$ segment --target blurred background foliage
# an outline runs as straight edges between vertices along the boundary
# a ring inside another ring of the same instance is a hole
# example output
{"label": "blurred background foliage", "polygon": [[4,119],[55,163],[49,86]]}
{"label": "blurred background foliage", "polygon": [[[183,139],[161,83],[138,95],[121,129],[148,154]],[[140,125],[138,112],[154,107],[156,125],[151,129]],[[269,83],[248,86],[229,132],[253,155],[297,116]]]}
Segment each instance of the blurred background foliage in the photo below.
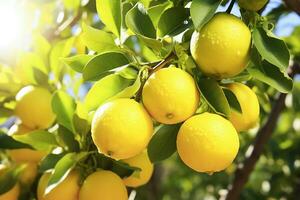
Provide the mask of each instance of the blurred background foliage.
{"label": "blurred background foliage", "polygon": [[[89,83],[82,84],[83,78],[60,62],[59,57],[80,53],[84,53],[87,51],[82,41],[84,37],[81,32],[81,23],[83,22],[99,29],[105,28],[96,14],[95,0],[11,0],[9,1],[0,1],[0,24],[1,28],[0,35],[1,40],[0,47],[0,65],[1,75],[0,80],[2,89],[0,93],[6,93],[14,94],[19,90],[18,81],[13,79],[9,82],[14,84],[5,85],[8,81],[4,81],[7,77],[2,74],[13,73],[6,67],[9,66],[18,69],[18,63],[24,63],[30,66],[38,66],[38,73],[31,74],[25,71],[18,72],[17,76],[26,75],[27,81],[47,85],[44,75],[49,67],[42,63],[49,63],[54,66],[57,71],[50,75],[51,80],[60,79],[60,87],[64,88],[76,99],[82,99],[90,87]],[[247,184],[242,193],[241,199],[266,199],[273,200],[296,199],[300,197],[300,77],[296,75],[293,92],[287,96],[285,108],[281,115],[271,140],[265,145],[265,149],[253,171]],[[256,129],[240,134],[241,146],[237,160],[225,172],[217,173],[212,175],[196,173],[184,165],[176,154],[167,160],[157,165],[155,172],[150,183],[138,190],[136,200],[153,199],[171,200],[176,199],[186,200],[199,199],[211,200],[224,198],[233,179],[236,169],[251,152],[258,127]],[[274,34],[285,38],[295,62],[300,62],[300,17],[285,6],[283,1],[277,0],[271,0],[267,7],[263,11],[262,15],[272,20],[275,24]],[[264,123],[269,116],[270,109],[278,94],[275,90],[264,84],[252,82],[257,89],[261,105],[261,122]],[[150,60],[155,60],[155,56],[147,47],[140,44],[137,37],[132,37],[126,44],[131,45],[136,53],[142,52]],[[12,114],[8,110],[15,105],[6,105],[6,109],[1,110],[0,121],[4,130],[10,123],[11,119],[6,118]],[[164,0],[141,0],[145,7],[167,2]],[[180,0],[169,0],[175,5],[184,5],[188,1]],[[15,96],[1,95],[0,104],[6,100]],[[238,7],[234,6],[233,13],[240,16]],[[137,0],[126,0],[129,9],[131,3]],[[226,0],[223,7],[219,11],[226,10]],[[266,91],[266,93],[259,93],[259,91]],[[46,56],[50,52],[50,57]]]}

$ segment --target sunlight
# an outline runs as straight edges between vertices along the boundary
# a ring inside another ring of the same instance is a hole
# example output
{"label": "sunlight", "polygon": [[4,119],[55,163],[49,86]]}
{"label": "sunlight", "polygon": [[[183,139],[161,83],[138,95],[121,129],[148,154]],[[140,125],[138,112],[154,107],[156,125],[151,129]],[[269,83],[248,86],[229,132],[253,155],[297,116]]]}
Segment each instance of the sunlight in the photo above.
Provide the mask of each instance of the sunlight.
{"label": "sunlight", "polygon": [[6,52],[4,50],[18,49],[21,47],[25,40],[23,32],[25,29],[23,16],[23,12],[13,3],[15,1],[1,1],[0,4],[0,54],[2,54]]}

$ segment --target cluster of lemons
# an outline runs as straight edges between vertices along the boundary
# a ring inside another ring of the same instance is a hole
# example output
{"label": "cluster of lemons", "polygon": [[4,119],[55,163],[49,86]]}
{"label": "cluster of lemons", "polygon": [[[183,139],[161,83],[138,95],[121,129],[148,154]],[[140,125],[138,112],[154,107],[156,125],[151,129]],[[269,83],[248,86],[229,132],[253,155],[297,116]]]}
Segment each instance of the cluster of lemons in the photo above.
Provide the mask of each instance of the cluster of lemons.
{"label": "cluster of lemons", "polygon": [[[110,101],[100,106],[94,115],[91,126],[92,139],[99,152],[114,159],[123,161],[131,166],[138,167],[141,171],[123,179],[111,171],[101,170],[92,173],[84,180],[83,184],[79,186],[80,173],[74,170],[56,187],[45,195],[45,191],[51,172],[45,172],[39,180],[37,195],[39,200],[52,200],[56,199],[75,200],[88,200],[99,199],[124,200],[128,199],[126,187],[137,187],[148,182],[153,172],[153,165],[150,161],[147,152],[147,146],[154,132],[153,121],[168,125],[182,123],[177,136],[177,150],[182,161],[188,166],[198,172],[212,173],[223,170],[229,166],[237,155],[239,147],[239,141],[238,132],[247,130],[254,127],[257,123],[259,118],[259,102],[254,92],[247,86],[241,83],[232,83],[221,86],[232,91],[239,102],[242,113],[232,110],[229,118],[227,119],[220,115],[206,112],[198,114],[197,110],[202,101],[198,88],[192,76],[183,70],[175,67],[167,67],[154,72],[147,80],[142,91],[142,104],[132,99],[121,98]],[[192,37],[190,46],[192,56],[200,69],[206,76],[219,80],[233,77],[245,69],[249,60],[249,53],[251,45],[251,33],[247,26],[238,18],[230,14],[217,13],[199,32],[195,31]],[[55,122],[55,115],[52,110],[51,103],[51,93],[46,89],[34,86],[25,86],[17,95],[15,113],[19,118],[21,123],[15,125],[9,130],[9,134],[13,136],[27,133],[36,130],[49,128]],[[15,163],[24,163],[28,166],[21,175],[20,182],[7,193],[0,195],[0,200],[16,200],[20,192],[19,184],[26,183],[33,181],[37,173],[37,164],[48,152],[25,149],[8,150],[9,155]],[[242,0],[238,3],[245,9],[259,10],[265,3],[256,7]],[[0,175],[6,171],[7,167],[1,166]]]}

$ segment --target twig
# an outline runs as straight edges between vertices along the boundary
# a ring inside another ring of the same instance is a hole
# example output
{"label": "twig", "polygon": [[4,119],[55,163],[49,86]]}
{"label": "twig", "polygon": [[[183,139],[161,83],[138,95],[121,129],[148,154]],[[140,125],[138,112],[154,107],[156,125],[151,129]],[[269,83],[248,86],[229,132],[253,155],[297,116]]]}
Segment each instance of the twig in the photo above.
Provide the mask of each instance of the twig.
{"label": "twig", "polygon": [[[275,103],[267,121],[263,127],[258,131],[254,144],[253,150],[250,156],[246,159],[242,165],[242,167],[237,169],[234,180],[231,187],[227,195],[226,200],[235,200],[239,199],[239,197],[244,187],[247,182],[250,175],[254,168],[268,141],[270,139],[275,128],[279,117],[281,113],[285,106],[285,100],[287,95],[281,93]],[[300,72],[300,67],[298,64],[294,64],[291,68],[290,76],[293,77]]]}
{"label": "twig", "polygon": [[298,0],[284,0],[284,1],[288,8],[292,10],[298,14],[299,16],[300,14],[300,1]]}
{"label": "twig", "polygon": [[[167,57],[152,68],[149,70],[149,74],[148,77],[150,77],[150,75],[162,68],[166,66],[175,56],[174,52],[170,53]],[[136,101],[140,101],[141,100],[142,92],[144,85],[146,81],[147,80],[141,80],[141,85],[136,95],[135,99]]]}
{"label": "twig", "polygon": [[226,12],[226,13],[230,14],[233,7],[235,3],[235,0],[232,0],[230,3],[230,4],[227,9]]}

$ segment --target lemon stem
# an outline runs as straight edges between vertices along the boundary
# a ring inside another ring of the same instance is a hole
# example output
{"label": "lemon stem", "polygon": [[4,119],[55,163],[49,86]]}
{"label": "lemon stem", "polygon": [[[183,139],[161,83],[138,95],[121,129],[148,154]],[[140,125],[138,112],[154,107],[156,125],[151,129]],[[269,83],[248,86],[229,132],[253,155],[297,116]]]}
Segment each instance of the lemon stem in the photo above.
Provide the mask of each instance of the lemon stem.
{"label": "lemon stem", "polygon": [[235,3],[235,0],[232,0],[226,11],[226,13],[230,14]]}

